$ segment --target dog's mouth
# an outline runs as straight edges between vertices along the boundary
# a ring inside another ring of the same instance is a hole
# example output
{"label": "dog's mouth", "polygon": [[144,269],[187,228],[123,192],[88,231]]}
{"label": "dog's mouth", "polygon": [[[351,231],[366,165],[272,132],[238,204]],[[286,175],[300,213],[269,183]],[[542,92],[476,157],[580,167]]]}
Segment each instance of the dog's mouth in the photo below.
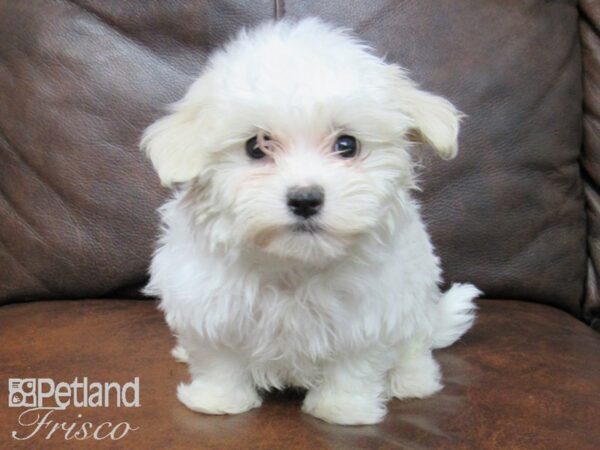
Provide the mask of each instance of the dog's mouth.
{"label": "dog's mouth", "polygon": [[270,228],[258,233],[254,241],[257,246],[263,248],[267,247],[275,240],[282,236],[282,234],[291,232],[292,234],[297,236],[302,235],[315,235],[324,230],[323,228],[315,222],[311,220],[304,220],[288,225],[287,227],[277,228]]}
{"label": "dog's mouth", "polygon": [[303,220],[305,221],[298,222],[292,225],[291,229],[294,233],[303,234],[315,234],[321,231],[322,229],[318,224],[313,221],[307,220]]}

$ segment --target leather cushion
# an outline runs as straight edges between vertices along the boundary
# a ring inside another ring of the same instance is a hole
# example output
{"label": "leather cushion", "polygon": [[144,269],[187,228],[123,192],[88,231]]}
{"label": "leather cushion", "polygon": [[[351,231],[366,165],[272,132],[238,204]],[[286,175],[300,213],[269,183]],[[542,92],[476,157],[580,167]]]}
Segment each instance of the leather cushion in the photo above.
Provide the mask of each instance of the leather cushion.
{"label": "leather cushion", "polygon": [[460,156],[452,162],[440,161],[427,151],[422,152],[424,212],[449,281],[473,281],[490,296],[546,302],[579,314],[586,274],[586,242],[584,208],[578,163],[581,128],[581,68],[576,1],[506,0],[341,1],[291,1],[148,2],[141,1],[19,2],[0,0],[0,264],[0,301],[33,298],[95,296],[143,282],[157,228],[155,208],[166,195],[136,147],[142,130],[160,114],[166,104],[180,97],[200,69],[208,52],[244,25],[252,25],[277,14],[292,18],[313,14],[351,28],[391,60],[406,66],[425,88],[449,97],[465,114]]}
{"label": "leather cushion", "polygon": [[[170,448],[235,449],[406,448],[470,448],[585,449],[600,448],[600,429],[597,425],[597,413],[600,407],[600,358],[600,335],[566,313],[548,306],[516,301],[480,301],[479,317],[474,327],[460,343],[436,353],[444,374],[445,390],[425,400],[390,401],[387,419],[377,426],[347,427],[330,425],[300,413],[301,393],[270,394],[261,408],[239,416],[210,417],[187,410],[175,397],[176,384],[187,379],[186,366],[174,361],[168,353],[174,342],[153,301],[86,300],[24,303],[0,306],[0,381],[12,377],[51,377],[57,382],[86,377],[91,381],[126,382],[140,376],[140,408],[69,408],[55,417],[58,421],[88,420],[94,423],[126,421],[140,429],[131,433],[118,444],[124,448],[165,449]],[[10,431],[17,430],[17,416],[24,409],[7,407],[7,387],[4,380],[0,393],[0,448],[65,448],[63,438],[53,437],[48,441],[39,436],[20,444],[10,439]],[[77,448],[97,447],[97,442],[83,441],[76,444]]]}
{"label": "leather cushion", "polygon": [[18,2],[0,0],[0,184],[0,301],[38,298],[99,296],[144,281],[154,241],[159,229],[156,209],[166,196],[150,166],[137,147],[142,130],[164,112],[166,105],[178,99],[199,72],[207,54],[244,25],[255,24],[273,16],[269,1],[256,1],[244,6],[238,2],[155,2],[151,5],[142,0],[127,2],[84,1],[80,2]]}

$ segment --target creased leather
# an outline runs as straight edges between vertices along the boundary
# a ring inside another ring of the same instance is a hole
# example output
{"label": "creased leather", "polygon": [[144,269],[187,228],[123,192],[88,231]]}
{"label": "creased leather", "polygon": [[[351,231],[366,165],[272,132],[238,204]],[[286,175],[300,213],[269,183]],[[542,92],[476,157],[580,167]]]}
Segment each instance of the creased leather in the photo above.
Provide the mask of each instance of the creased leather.
{"label": "creased leather", "polygon": [[584,117],[583,126],[584,138],[581,162],[585,175],[585,188],[588,223],[588,276],[586,286],[586,295],[583,311],[584,316],[596,329],[600,331],[600,293],[598,288],[600,265],[600,117],[600,3],[596,1],[584,0],[580,2],[581,17],[580,25],[583,65]]}
{"label": "creased leather", "polygon": [[353,29],[389,60],[405,66],[425,88],[450,98],[468,117],[464,120],[459,158],[450,162],[437,160],[426,148],[416,156],[425,165],[421,177],[423,210],[449,282],[472,281],[489,296],[544,302],[580,315],[587,270],[585,210],[579,164],[582,122],[581,64],[577,6],[575,1],[510,0],[330,1],[298,0],[274,1],[155,2],[20,2],[0,0],[0,258],[0,299],[97,296],[143,282],[157,228],[155,208],[166,195],[136,145],[142,130],[160,114],[166,104],[180,97],[201,68],[207,54],[244,25],[252,25],[276,15],[292,18],[314,15]]}
{"label": "creased leather", "polygon": [[167,2],[148,2],[142,1],[20,2],[0,0],[0,302],[38,298],[98,296],[143,282],[158,229],[158,216],[155,211],[167,194],[160,186],[149,164],[137,148],[143,128],[164,112],[167,105],[180,97],[199,72],[208,53],[245,25],[252,25],[273,16],[271,1]]}

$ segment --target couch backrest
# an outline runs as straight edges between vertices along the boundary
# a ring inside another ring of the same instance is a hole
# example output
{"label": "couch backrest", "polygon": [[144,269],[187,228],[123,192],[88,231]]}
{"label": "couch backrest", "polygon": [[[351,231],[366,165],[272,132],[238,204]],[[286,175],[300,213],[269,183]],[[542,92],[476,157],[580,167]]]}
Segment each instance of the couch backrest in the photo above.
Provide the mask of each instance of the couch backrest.
{"label": "couch backrest", "polygon": [[158,226],[155,209],[167,195],[136,146],[142,130],[163,112],[165,105],[179,98],[200,70],[207,54],[241,28],[278,16],[295,18],[313,15],[351,28],[390,60],[405,66],[423,87],[449,98],[468,116],[461,131],[459,157],[451,162],[436,159],[429,150],[423,149],[422,197],[424,213],[449,281],[473,281],[490,297],[523,299],[555,305],[580,315],[587,272],[585,207],[579,163],[582,128],[581,62],[578,7],[575,1],[511,0],[424,0],[417,2],[340,0],[332,1],[283,0],[147,2],[143,1],[25,2],[4,1],[0,12],[0,302],[28,298],[86,297],[103,295],[143,282]]}

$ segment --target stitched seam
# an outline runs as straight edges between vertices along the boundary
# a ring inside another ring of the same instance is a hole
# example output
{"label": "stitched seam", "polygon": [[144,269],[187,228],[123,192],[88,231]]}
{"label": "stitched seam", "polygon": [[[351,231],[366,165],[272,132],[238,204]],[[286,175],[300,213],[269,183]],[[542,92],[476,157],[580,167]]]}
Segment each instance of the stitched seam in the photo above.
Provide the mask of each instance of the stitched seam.
{"label": "stitched seam", "polygon": [[[583,91],[582,100],[582,121],[580,154],[578,161],[582,175],[583,191],[583,196],[585,204],[586,226],[586,238],[587,268],[584,283],[584,293],[579,303],[580,314],[595,330],[600,331],[597,322],[600,317],[599,306],[595,303],[598,299],[594,292],[598,290],[598,278],[599,271],[590,249],[592,244],[590,234],[592,218],[589,212],[590,204],[589,195],[586,191],[587,186],[592,193],[598,193],[598,185],[591,173],[588,166],[594,162],[586,158],[588,151],[593,151],[586,148],[586,135],[588,131],[585,126],[586,116],[596,116],[595,112],[587,103],[585,92],[587,78],[586,70],[587,66],[584,52],[587,50],[583,27],[588,26],[590,31],[596,35],[600,35],[600,28],[599,23],[588,9],[588,2],[580,2],[578,6],[579,16],[579,28],[578,36],[581,50],[582,80]],[[596,278],[595,280],[590,280],[590,267]],[[588,287],[591,282],[596,284],[593,288]]]}
{"label": "stitched seam", "polygon": [[279,20],[284,17],[285,13],[285,1],[283,0],[274,0],[274,16],[275,20]]}

